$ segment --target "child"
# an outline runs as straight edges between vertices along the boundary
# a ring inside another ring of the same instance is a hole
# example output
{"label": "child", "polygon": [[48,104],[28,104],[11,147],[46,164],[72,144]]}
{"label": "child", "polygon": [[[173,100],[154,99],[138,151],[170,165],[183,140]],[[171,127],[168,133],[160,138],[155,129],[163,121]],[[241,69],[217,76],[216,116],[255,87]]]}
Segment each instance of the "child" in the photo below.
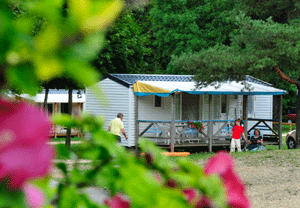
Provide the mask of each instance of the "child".
{"label": "child", "polygon": [[235,152],[235,145],[237,148],[239,153],[240,151],[241,153],[241,145],[240,140],[241,134],[242,134],[245,141],[246,141],[245,135],[244,132],[244,128],[239,124],[241,124],[241,120],[240,119],[236,119],[235,123],[237,124],[233,127],[228,135],[229,135],[233,132],[232,136],[230,152]]}

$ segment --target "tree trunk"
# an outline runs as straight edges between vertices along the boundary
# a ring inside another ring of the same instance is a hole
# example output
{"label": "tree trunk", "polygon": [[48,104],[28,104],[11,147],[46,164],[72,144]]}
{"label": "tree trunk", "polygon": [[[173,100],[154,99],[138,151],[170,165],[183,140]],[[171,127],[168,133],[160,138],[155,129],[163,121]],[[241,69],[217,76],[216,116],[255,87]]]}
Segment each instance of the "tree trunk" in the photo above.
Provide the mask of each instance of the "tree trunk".
{"label": "tree trunk", "polygon": [[48,110],[47,107],[47,103],[49,91],[49,90],[48,86],[46,89],[45,87],[45,91],[44,104],[44,108]]}
{"label": "tree trunk", "polygon": [[300,86],[296,85],[297,87],[297,96],[296,111],[296,149],[299,145],[300,133]]}
{"label": "tree trunk", "polygon": [[[68,114],[71,115],[72,115],[72,103],[73,105],[72,98],[72,93],[73,89],[74,88],[70,87],[68,93]],[[67,129],[66,138],[66,142],[65,144],[68,149],[70,149],[71,143],[71,129],[69,126]]]}

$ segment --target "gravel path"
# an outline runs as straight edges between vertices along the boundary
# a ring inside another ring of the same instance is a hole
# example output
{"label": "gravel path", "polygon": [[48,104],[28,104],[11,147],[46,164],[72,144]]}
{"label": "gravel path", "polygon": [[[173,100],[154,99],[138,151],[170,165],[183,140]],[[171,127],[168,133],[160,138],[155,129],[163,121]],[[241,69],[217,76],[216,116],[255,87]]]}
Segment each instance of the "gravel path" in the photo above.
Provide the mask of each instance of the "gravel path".
{"label": "gravel path", "polygon": [[[267,151],[259,153],[253,153],[245,155],[244,156],[235,158],[236,170],[246,185],[247,193],[250,198],[253,207],[256,208],[279,208],[283,207],[296,208],[300,207],[300,150],[287,150],[285,151]],[[198,162],[202,165],[206,163],[206,160],[201,160]]]}

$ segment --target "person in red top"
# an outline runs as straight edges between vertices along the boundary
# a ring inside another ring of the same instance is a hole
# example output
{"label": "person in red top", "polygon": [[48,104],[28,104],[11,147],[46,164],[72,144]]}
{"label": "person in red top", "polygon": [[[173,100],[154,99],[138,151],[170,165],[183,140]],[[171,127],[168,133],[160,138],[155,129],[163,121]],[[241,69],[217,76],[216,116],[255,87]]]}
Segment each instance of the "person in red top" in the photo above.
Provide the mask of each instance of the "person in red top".
{"label": "person in red top", "polygon": [[246,141],[245,135],[244,132],[244,128],[239,124],[241,124],[241,120],[237,118],[235,122],[237,124],[233,127],[228,135],[230,135],[232,132],[232,136],[230,152],[235,152],[235,147],[237,147],[239,153],[240,151],[241,153],[241,147],[240,138],[242,134],[245,141]]}

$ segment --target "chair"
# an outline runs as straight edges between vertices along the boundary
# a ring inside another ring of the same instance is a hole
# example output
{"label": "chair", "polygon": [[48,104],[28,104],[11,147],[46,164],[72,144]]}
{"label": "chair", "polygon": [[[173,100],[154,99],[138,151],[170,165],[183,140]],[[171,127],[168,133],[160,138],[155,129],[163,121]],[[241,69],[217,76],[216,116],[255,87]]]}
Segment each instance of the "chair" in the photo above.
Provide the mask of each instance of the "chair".
{"label": "chair", "polygon": [[[163,131],[160,130],[159,127],[151,127],[144,133],[151,134],[155,134],[155,137],[160,137],[162,135]],[[154,142],[157,142],[157,139],[154,139]]]}
{"label": "chair", "polygon": [[230,126],[226,126],[228,127],[225,127],[220,131],[221,135],[228,136],[228,138],[226,136],[225,140],[231,140],[230,135],[229,137],[228,134],[232,129],[234,127]]}
{"label": "chair", "polygon": [[[182,132],[184,134],[186,134],[184,135],[188,138],[194,138],[198,136],[199,132],[197,128],[193,128],[189,127],[185,129],[187,130]],[[189,143],[193,143],[193,141],[191,141],[195,139],[190,139],[189,140],[188,139]],[[197,141],[199,142],[198,138]]]}

